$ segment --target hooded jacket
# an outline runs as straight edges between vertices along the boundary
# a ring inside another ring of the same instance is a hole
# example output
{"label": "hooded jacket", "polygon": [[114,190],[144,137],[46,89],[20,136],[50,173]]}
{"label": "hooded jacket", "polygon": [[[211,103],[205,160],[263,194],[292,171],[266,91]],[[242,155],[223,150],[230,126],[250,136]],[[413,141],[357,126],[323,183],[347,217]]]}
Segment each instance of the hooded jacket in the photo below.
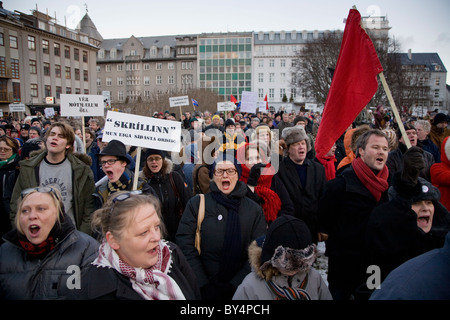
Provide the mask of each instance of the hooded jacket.
{"label": "hooded jacket", "polygon": [[[262,249],[257,243],[257,241],[253,241],[250,245],[248,249],[249,260],[252,270],[241,283],[233,296],[233,300],[275,300],[276,296],[268,286],[265,279],[268,277],[261,271],[261,259]],[[308,278],[307,285],[303,288],[309,295],[312,300],[332,300],[332,297],[325,282],[320,274],[316,269],[312,268],[311,267],[307,273],[298,273],[292,277],[288,277],[277,272],[277,270],[270,266],[271,270],[266,270],[266,274],[269,273],[273,274],[270,279],[277,285],[281,287],[300,287],[307,274]]]}
{"label": "hooded jacket", "polygon": [[[94,199],[92,195],[95,190],[95,185],[93,173],[89,166],[91,164],[91,160],[89,156],[85,154],[75,153],[67,153],[66,157],[72,165],[72,172],[73,202],[75,224],[77,229],[88,234],[92,233],[90,224],[91,220],[91,216],[94,210]],[[40,164],[47,155],[47,150],[43,151],[31,158],[20,162],[20,172],[13,190],[11,198],[11,212],[10,217],[13,224],[14,222],[19,201],[20,199],[20,193],[24,190],[28,188],[38,187],[40,179],[39,174],[39,168]]]}
{"label": "hooded jacket", "polygon": [[[161,211],[168,234],[167,240],[174,241],[176,232],[178,228],[179,221],[181,217],[177,207],[177,201],[183,212],[187,203],[192,196],[192,192],[179,173],[173,170],[174,166],[172,161],[166,158],[165,157],[163,166],[161,171],[153,175],[148,179],[141,170],[139,177],[151,186],[160,200],[161,204]],[[170,179],[170,175],[172,175],[173,180],[176,191],[173,188]],[[179,198],[175,195],[178,191]]]}
{"label": "hooded jacket", "polygon": [[432,184],[440,190],[441,194],[441,198],[440,202],[450,211],[450,137],[447,137],[444,141],[441,147],[441,163],[436,163],[432,165],[430,171]]}

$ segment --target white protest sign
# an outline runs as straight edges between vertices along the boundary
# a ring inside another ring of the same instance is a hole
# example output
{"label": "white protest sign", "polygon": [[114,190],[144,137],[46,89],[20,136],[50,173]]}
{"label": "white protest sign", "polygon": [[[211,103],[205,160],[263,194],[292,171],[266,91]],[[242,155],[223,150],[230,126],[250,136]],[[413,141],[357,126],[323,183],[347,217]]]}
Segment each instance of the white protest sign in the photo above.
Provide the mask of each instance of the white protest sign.
{"label": "white protest sign", "polygon": [[257,104],[258,100],[258,95],[256,92],[244,91],[242,93],[241,104],[240,108],[241,112],[256,113]]}
{"label": "white protest sign", "polygon": [[268,113],[269,110],[266,110],[266,101],[258,101],[258,111],[262,113]]}
{"label": "white protest sign", "polygon": [[225,102],[218,102],[217,105],[217,111],[234,111],[236,109],[236,105],[232,102],[229,101]]}
{"label": "white protest sign", "polygon": [[104,99],[103,95],[91,95],[69,94],[60,94],[60,100],[61,116],[104,116]]}
{"label": "white protest sign", "polygon": [[188,96],[181,96],[177,97],[170,97],[169,99],[170,107],[177,107],[186,106],[190,105]]}
{"label": "white protest sign", "polygon": [[17,103],[15,104],[9,104],[9,111],[12,112],[25,112],[25,104]]}
{"label": "white protest sign", "polygon": [[54,116],[55,115],[55,111],[53,107],[49,108],[45,108],[44,110],[44,113],[46,118],[50,118]]}
{"label": "white protest sign", "polygon": [[181,122],[154,118],[112,111],[108,111],[106,117],[102,140],[108,142],[112,140],[118,140],[127,145],[140,147],[151,148],[172,152],[179,152],[181,146],[180,142],[181,138]]}

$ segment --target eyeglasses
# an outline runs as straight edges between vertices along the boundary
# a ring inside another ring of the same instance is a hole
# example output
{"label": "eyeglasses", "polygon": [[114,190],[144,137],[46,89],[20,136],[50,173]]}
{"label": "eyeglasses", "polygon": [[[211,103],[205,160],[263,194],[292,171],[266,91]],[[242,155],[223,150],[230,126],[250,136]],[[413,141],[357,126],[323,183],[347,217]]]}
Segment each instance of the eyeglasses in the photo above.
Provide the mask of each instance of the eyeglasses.
{"label": "eyeglasses", "polygon": [[119,159],[111,159],[104,161],[100,161],[100,166],[105,166],[106,164],[111,165],[115,164],[115,162],[121,160]]}
{"label": "eyeglasses", "polygon": [[157,162],[161,161],[162,159],[161,157],[157,157],[153,158],[154,157],[148,157],[147,160],[147,162],[151,162],[150,163],[154,161]]}
{"label": "eyeglasses", "polygon": [[58,200],[62,200],[61,199],[60,193],[59,195],[54,188],[50,187],[33,187],[35,188],[30,188],[26,189],[21,192],[21,199],[25,199],[23,198],[34,191],[36,191],[42,193],[52,193]]}
{"label": "eyeglasses", "polygon": [[221,176],[226,172],[228,176],[232,176],[236,174],[237,172],[237,170],[233,168],[228,168],[230,169],[217,169],[214,171],[214,175],[217,176]]}
{"label": "eyeglasses", "polygon": [[12,148],[8,147],[0,147],[0,152],[8,152],[12,151]]}

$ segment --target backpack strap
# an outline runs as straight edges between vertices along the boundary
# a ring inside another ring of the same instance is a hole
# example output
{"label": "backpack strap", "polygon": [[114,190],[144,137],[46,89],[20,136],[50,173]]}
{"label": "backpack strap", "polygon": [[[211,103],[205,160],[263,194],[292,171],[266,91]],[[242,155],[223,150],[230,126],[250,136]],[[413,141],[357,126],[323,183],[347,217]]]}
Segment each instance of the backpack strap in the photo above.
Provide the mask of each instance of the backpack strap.
{"label": "backpack strap", "polygon": [[197,226],[195,238],[195,246],[200,256],[201,251],[200,247],[201,237],[201,225],[204,218],[205,212],[205,203],[204,194],[200,194],[200,201],[198,215],[197,222]]}

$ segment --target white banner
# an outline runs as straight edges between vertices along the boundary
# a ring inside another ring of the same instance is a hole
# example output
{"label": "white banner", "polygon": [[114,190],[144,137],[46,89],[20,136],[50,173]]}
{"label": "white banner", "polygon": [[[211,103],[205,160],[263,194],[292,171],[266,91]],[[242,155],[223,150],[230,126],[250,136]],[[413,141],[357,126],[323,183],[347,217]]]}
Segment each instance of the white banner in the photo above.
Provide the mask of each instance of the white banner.
{"label": "white banner", "polygon": [[258,95],[256,92],[244,91],[243,90],[242,94],[240,110],[242,112],[256,113],[257,104],[258,100]]}
{"label": "white banner", "polygon": [[170,107],[177,107],[186,106],[190,105],[188,96],[181,96],[177,97],[173,97],[169,98]]}
{"label": "white banner", "polygon": [[103,95],[91,95],[69,94],[60,94],[60,100],[61,116],[104,116],[104,108],[105,104]]}
{"label": "white banner", "polygon": [[25,104],[17,103],[15,104],[9,104],[9,111],[12,112],[25,112]]}
{"label": "white banner", "polygon": [[232,102],[228,101],[229,102],[218,102],[217,105],[217,111],[234,111],[236,109],[236,105]]}
{"label": "white banner", "polygon": [[122,142],[126,145],[162,150],[172,152],[179,152],[181,146],[180,142],[181,138],[181,122],[154,118],[112,111],[108,111],[106,117],[102,140],[108,142],[112,140],[118,140]]}

